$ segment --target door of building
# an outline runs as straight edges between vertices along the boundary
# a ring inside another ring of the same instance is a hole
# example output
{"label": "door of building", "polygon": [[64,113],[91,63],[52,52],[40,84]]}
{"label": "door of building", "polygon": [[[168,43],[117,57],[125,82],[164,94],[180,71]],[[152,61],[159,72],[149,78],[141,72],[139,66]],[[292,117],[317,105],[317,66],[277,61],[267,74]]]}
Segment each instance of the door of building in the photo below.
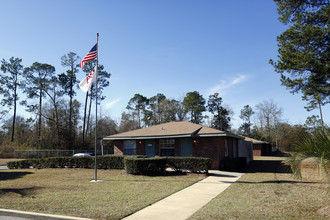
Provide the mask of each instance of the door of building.
{"label": "door of building", "polygon": [[192,156],[192,139],[190,138],[183,138],[185,139],[180,139],[179,144],[180,152],[180,156],[184,157],[188,157]]}
{"label": "door of building", "polygon": [[154,157],[155,155],[155,142],[151,140],[147,140],[146,142],[145,140],[145,155],[148,157]]}

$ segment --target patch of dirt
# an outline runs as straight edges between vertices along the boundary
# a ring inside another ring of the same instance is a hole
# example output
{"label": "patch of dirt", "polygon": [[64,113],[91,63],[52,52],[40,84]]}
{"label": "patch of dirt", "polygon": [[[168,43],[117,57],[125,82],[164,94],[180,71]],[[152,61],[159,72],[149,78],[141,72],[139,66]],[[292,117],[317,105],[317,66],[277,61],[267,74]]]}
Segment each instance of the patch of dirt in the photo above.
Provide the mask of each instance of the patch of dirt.
{"label": "patch of dirt", "polygon": [[317,213],[321,215],[323,215],[327,217],[330,217],[330,206],[326,206],[326,207],[321,208],[317,210]]}

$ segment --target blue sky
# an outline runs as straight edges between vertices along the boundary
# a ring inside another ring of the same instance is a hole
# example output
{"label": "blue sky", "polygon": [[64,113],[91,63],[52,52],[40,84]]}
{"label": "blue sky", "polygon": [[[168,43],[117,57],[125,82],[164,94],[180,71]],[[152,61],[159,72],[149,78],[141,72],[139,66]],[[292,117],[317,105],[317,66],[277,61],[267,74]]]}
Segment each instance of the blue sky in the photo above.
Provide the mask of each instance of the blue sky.
{"label": "blue sky", "polygon": [[[243,106],[248,104],[253,107],[264,100],[273,99],[283,110],[283,119],[291,124],[304,123],[307,117],[313,114],[318,114],[318,111],[308,112],[304,109],[306,103],[301,100],[301,94],[293,95],[280,84],[280,77],[269,63],[269,59],[277,59],[277,43],[276,38],[287,28],[279,22],[275,3],[271,1],[257,0],[248,1],[200,0],[103,0],[88,1],[76,0],[1,0],[1,11],[0,59],[8,59],[12,56],[22,58],[25,68],[35,62],[47,63],[55,66],[57,74],[66,71],[61,65],[61,56],[71,51],[83,58],[96,42],[96,33],[100,33],[99,44],[99,63],[103,64],[106,70],[112,74],[109,87],[105,89],[106,98],[102,103],[101,110],[103,115],[107,115],[118,121],[130,98],[137,92],[149,98],[161,92],[169,98],[181,99],[187,92],[198,91],[206,100],[211,93],[218,92],[225,102],[234,112],[232,126],[236,129],[241,122],[238,116]],[[326,123],[330,122],[329,105],[324,107],[324,116]],[[77,89],[77,99],[82,102],[84,93]],[[84,78],[84,74],[81,70],[77,76],[80,81]],[[24,115],[24,109],[20,108],[18,114]]]}

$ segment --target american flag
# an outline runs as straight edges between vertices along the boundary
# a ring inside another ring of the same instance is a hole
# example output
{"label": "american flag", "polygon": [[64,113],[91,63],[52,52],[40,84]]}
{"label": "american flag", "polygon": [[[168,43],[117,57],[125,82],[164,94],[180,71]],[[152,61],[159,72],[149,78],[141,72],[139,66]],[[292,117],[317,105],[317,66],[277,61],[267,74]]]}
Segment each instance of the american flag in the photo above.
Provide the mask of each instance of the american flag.
{"label": "american flag", "polygon": [[94,45],[94,46],[89,52],[83,59],[80,64],[81,69],[84,65],[86,61],[94,60],[97,56],[97,44]]}

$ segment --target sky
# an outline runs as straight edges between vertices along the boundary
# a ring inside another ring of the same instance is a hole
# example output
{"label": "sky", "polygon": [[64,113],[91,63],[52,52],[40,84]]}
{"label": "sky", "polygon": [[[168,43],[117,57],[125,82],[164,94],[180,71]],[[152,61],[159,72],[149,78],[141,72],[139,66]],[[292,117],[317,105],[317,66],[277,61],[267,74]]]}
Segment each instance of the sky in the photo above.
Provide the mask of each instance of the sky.
{"label": "sky", "polygon": [[[103,116],[109,116],[118,122],[130,99],[137,93],[149,98],[161,92],[168,98],[181,99],[187,92],[198,91],[207,101],[209,94],[219,93],[224,103],[235,113],[232,117],[232,127],[237,129],[242,122],[238,117],[244,105],[249,105],[255,110],[255,106],[262,101],[272,99],[283,111],[282,120],[291,124],[303,124],[308,116],[318,115],[318,109],[308,113],[304,108],[307,103],[301,100],[301,94],[292,95],[280,82],[280,76],[269,63],[270,59],[277,60],[277,38],[287,27],[278,21],[276,5],[273,1],[257,0],[248,1],[244,0],[231,1],[217,0],[99,0],[90,1],[82,0],[0,0],[1,13],[0,58],[7,60],[11,57],[20,57],[25,68],[36,62],[54,65],[58,74],[65,72],[65,67],[61,66],[61,57],[71,51],[77,53],[82,59],[96,43],[96,33],[99,33],[99,63],[104,65],[106,71],[111,72],[110,85],[103,91],[106,98],[99,109]],[[330,104],[323,109],[325,122],[330,124]],[[77,89],[77,98],[82,104],[84,101],[84,93]],[[82,80],[85,75],[81,70],[77,75],[78,80]],[[24,107],[20,107],[17,115],[25,115]]]}

